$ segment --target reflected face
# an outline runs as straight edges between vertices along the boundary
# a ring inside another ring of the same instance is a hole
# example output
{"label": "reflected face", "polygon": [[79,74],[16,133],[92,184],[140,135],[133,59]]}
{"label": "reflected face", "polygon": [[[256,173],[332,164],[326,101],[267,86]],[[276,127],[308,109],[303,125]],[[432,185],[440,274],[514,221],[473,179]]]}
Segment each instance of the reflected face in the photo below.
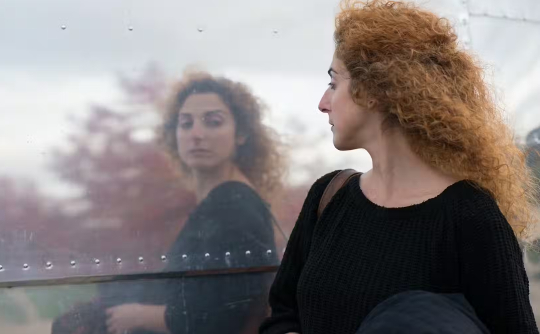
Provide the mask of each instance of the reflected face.
{"label": "reflected face", "polygon": [[180,159],[191,169],[210,170],[222,167],[228,163],[232,163],[237,144],[241,138],[237,138],[235,121],[232,113],[229,108],[216,93],[205,93],[203,94],[192,94],[185,101],[178,113],[177,143]]}
{"label": "reflected face", "polygon": [[328,114],[329,120],[333,134],[333,138],[334,146],[339,150],[351,150],[363,147],[363,143],[366,138],[366,128],[373,122],[369,119],[372,118],[374,113],[356,104],[353,100],[350,93],[350,76],[343,62],[334,56],[329,72],[331,81],[319,104],[319,110],[324,113]]}

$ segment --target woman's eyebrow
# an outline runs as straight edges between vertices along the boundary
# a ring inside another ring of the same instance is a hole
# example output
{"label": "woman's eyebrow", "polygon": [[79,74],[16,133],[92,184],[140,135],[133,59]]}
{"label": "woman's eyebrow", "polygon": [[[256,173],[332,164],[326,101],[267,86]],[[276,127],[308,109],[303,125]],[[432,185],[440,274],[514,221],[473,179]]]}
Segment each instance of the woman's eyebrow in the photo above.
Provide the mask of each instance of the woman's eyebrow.
{"label": "woman's eyebrow", "polygon": [[338,74],[338,72],[337,72],[332,68],[331,67],[328,71],[328,75],[331,77],[333,77],[332,73]]}

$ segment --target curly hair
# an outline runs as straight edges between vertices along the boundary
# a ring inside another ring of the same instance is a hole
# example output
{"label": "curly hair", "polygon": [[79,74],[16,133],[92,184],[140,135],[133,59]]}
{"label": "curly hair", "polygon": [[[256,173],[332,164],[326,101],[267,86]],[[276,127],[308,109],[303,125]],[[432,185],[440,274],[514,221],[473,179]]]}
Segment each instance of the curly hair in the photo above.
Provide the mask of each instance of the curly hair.
{"label": "curly hair", "polygon": [[344,0],[341,5],[341,10],[336,17],[334,38],[336,47],[336,57],[343,61],[351,77],[350,93],[356,104],[365,105],[366,97],[375,98],[386,115],[385,125],[392,124],[401,127],[413,149],[424,161],[438,169],[462,179],[468,180],[491,195],[496,201],[518,238],[527,240],[536,221],[533,214],[535,210],[535,183],[525,161],[524,153],[516,146],[512,132],[504,120],[503,113],[483,78],[483,68],[475,58],[460,48],[456,34],[448,20],[421,9],[414,4],[382,0],[368,1]]}
{"label": "curly hair", "polygon": [[180,173],[189,173],[189,168],[182,162],[178,152],[176,132],[178,124],[178,112],[189,96],[193,94],[216,93],[229,108],[233,116],[236,126],[236,132],[246,137],[245,143],[237,147],[235,162],[240,170],[261,194],[265,197],[280,189],[283,172],[283,158],[280,152],[280,144],[274,131],[262,122],[263,113],[266,107],[259,99],[254,96],[246,85],[221,77],[215,77],[205,72],[192,72],[185,75],[183,79],[175,86],[163,117],[163,122],[158,129],[159,142],[163,145],[168,154],[179,166]]}

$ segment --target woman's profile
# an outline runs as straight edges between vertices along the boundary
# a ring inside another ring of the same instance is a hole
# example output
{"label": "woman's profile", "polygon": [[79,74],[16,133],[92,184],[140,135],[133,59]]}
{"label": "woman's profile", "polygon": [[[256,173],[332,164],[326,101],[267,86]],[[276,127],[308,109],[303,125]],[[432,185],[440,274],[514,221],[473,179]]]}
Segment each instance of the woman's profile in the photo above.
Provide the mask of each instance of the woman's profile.
{"label": "woman's profile", "polygon": [[335,195],[318,218],[317,211],[323,193],[338,171],[327,174],[314,183],[308,194],[291,236],[269,296],[272,313],[260,327],[260,334],[308,333],[312,334],[437,333],[538,333],[529,298],[529,288],[518,238],[526,239],[536,222],[533,216],[533,183],[522,153],[514,144],[512,135],[484,80],[482,69],[475,59],[461,48],[449,22],[412,4],[388,1],[345,1],[336,19],[335,51],[329,71],[330,83],[319,104],[319,109],[328,116],[335,147],[339,150],[366,149],[372,158],[373,168],[363,174],[354,176]]}

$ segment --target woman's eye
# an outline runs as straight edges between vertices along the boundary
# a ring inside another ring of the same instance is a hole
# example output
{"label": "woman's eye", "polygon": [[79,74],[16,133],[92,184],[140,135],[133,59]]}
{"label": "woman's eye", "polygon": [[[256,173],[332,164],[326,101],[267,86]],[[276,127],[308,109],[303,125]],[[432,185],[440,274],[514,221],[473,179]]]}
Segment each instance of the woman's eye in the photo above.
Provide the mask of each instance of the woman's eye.
{"label": "woman's eye", "polygon": [[210,127],[217,127],[221,125],[222,124],[222,120],[220,118],[214,117],[209,117],[204,119],[205,124]]}
{"label": "woman's eye", "polygon": [[188,121],[181,121],[180,120],[179,125],[180,128],[185,130],[186,129],[190,129],[192,127],[193,123],[194,122]]}

